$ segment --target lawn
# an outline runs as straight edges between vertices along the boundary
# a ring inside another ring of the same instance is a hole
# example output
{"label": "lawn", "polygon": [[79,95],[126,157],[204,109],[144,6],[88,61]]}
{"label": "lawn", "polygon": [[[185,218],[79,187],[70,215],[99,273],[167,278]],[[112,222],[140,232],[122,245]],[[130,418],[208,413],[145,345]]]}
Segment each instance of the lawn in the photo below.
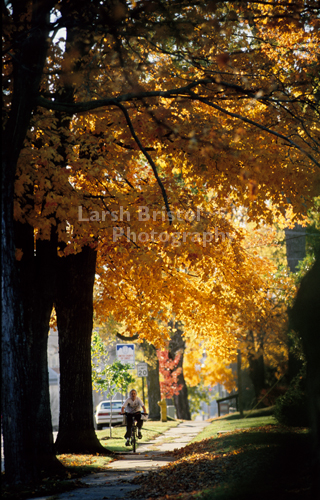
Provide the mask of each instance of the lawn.
{"label": "lawn", "polygon": [[[110,438],[110,432],[109,428],[105,428],[104,430],[100,431],[95,431],[101,443],[109,450],[115,452],[122,452],[127,450],[124,437],[126,430],[125,426],[117,426],[112,428],[112,438]],[[180,421],[176,420],[175,421],[159,422],[150,421],[144,422],[142,430],[142,438],[138,443],[144,443],[154,439],[156,437],[163,433],[167,430],[178,425]]]}
{"label": "lawn", "polygon": [[[131,493],[131,497],[137,496],[146,500],[245,500],[269,500],[273,498],[283,500],[314,500],[311,490],[311,465],[310,452],[311,438],[308,430],[304,428],[290,428],[278,425],[268,409],[266,412],[253,412],[240,419],[239,414],[233,414],[213,420],[188,446],[172,452],[174,461],[155,471],[137,476],[134,482],[140,485],[140,489]],[[58,455],[59,460],[68,468],[70,481],[46,480],[37,489],[12,492],[4,491],[3,498],[13,500],[58,493],[81,485],[76,478],[95,472],[103,471],[113,458],[103,455]],[[127,451],[124,438],[125,427],[114,427],[112,431],[112,439],[108,428],[97,432],[98,437],[107,450],[116,453]],[[144,424],[142,443],[153,439],[170,428],[178,425],[179,421],[170,421],[166,423],[150,421]]]}
{"label": "lawn", "polygon": [[[65,454],[63,455],[58,455],[58,458],[71,472],[85,474],[89,474],[93,472],[98,472],[106,466],[113,459],[111,457],[100,455],[83,455]],[[103,446],[109,451],[116,453],[120,453],[128,451],[128,449],[125,445],[125,441],[124,436],[127,429],[123,426],[116,426],[112,428],[112,436],[110,439],[110,431],[108,427],[100,431],[96,431],[97,436]],[[159,422],[150,421],[144,422],[142,430],[142,438],[139,443],[145,443],[153,439],[163,433],[167,430],[178,425],[180,421],[176,420],[177,421]]]}
{"label": "lawn", "polygon": [[[142,486],[135,494],[147,499],[168,500],[269,500],[273,498],[284,500],[314,500],[311,490],[311,463],[310,454],[311,438],[308,430],[304,428],[289,428],[279,425],[271,415],[255,412],[242,419],[236,414],[216,419],[187,446],[172,453],[176,460],[159,470],[143,476],[138,476],[134,481]],[[171,491],[170,485],[174,485]]]}
{"label": "lawn", "polygon": [[266,408],[266,409],[249,412],[244,412],[244,418],[240,420],[240,413],[235,413],[220,417],[212,420],[212,424],[204,429],[200,434],[194,438],[193,442],[209,438],[220,436],[228,432],[234,431],[238,429],[244,429],[262,426],[277,423],[273,415],[273,408]]}

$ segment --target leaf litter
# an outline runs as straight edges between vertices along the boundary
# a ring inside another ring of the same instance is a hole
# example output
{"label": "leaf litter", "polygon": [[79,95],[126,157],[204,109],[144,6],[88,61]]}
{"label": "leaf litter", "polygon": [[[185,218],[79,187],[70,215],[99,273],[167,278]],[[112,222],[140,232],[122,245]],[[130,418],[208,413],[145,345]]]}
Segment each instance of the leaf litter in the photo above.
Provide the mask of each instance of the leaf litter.
{"label": "leaf litter", "polygon": [[[168,464],[155,471],[136,476],[131,482],[140,485],[140,488],[130,493],[131,498],[150,500],[187,500],[195,498],[201,498],[200,493],[206,490],[211,490],[225,484],[249,481],[261,487],[261,474],[267,488],[278,488],[278,483],[283,482],[284,495],[290,495],[294,489],[297,494],[294,498],[300,499],[308,498],[311,493],[311,481],[308,454],[303,445],[300,451],[299,434],[306,439],[306,430],[285,428],[277,425],[268,425],[262,427],[238,430],[213,438],[205,439],[199,442],[195,442],[166,454],[176,457],[175,461]],[[290,472],[288,476],[288,468],[283,468],[284,457],[290,464]],[[288,446],[296,450],[296,453],[290,453],[288,458]]]}

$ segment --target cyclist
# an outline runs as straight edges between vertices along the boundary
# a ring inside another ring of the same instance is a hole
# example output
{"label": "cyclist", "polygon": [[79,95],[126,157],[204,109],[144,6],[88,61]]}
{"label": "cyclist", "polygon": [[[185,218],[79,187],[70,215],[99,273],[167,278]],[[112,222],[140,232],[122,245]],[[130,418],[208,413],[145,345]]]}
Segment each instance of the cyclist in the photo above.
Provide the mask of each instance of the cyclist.
{"label": "cyclist", "polygon": [[126,441],[126,446],[130,446],[131,428],[132,430],[133,419],[135,418],[137,422],[138,432],[138,438],[141,439],[142,437],[141,430],[143,423],[141,419],[141,407],[144,413],[147,413],[144,405],[140,398],[137,396],[137,392],[134,388],[129,393],[129,397],[124,403],[121,409],[121,413],[123,414],[126,407],[127,425],[127,430],[125,435]]}

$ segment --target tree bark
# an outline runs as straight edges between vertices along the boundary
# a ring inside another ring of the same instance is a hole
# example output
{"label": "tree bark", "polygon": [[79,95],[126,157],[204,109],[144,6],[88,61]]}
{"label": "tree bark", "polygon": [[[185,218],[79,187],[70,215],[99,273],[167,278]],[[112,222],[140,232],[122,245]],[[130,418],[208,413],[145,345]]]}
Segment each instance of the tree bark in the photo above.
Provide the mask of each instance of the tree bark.
{"label": "tree bark", "polygon": [[29,444],[29,421],[27,417],[28,401],[28,340],[24,325],[23,305],[20,294],[18,274],[15,264],[15,252],[13,228],[13,182],[10,174],[11,166],[3,162],[2,177],[2,194],[1,198],[2,210],[2,233],[1,240],[2,252],[2,337],[2,376],[1,409],[6,478],[6,482],[15,484],[29,482],[35,480],[35,474],[29,458],[30,449]]}
{"label": "tree bark", "polygon": [[33,464],[35,471],[40,470],[46,475],[63,472],[64,468],[55,456],[53,442],[50,402],[47,351],[50,316],[52,311],[55,288],[55,283],[57,256],[57,246],[55,234],[50,240],[37,239],[35,247],[33,227],[26,223],[15,222],[15,235],[16,247],[23,252],[22,258],[16,264],[19,272],[21,296],[24,313],[24,325],[28,341],[28,403],[29,433],[29,460]]}
{"label": "tree bark", "polygon": [[[41,477],[44,463],[42,459],[44,449],[48,451],[45,462],[55,462],[54,454],[50,449],[50,435],[44,434],[40,440],[35,432],[38,424],[40,430],[42,423],[33,419],[41,417],[39,413],[31,415],[30,410],[29,391],[31,387],[34,394],[38,390],[33,386],[32,373],[30,369],[30,358],[29,341],[25,324],[24,306],[21,293],[18,270],[15,264],[15,252],[13,216],[14,182],[18,158],[28,129],[32,112],[35,106],[47,51],[47,40],[49,28],[48,15],[54,2],[42,2],[34,1],[32,7],[32,17],[27,37],[17,31],[18,40],[11,40],[16,49],[13,61],[13,89],[11,110],[3,133],[1,202],[2,206],[2,232],[1,241],[2,263],[2,415],[6,481],[13,484],[38,481]],[[20,15],[25,13],[27,2],[13,1],[12,5],[14,22],[20,22]],[[38,458],[35,463],[30,458],[30,453]],[[42,447],[38,450],[39,441]]]}
{"label": "tree bark", "polygon": [[191,417],[188,399],[188,392],[187,388],[183,374],[183,356],[185,348],[185,342],[182,335],[183,331],[179,323],[174,324],[175,331],[172,336],[169,345],[169,358],[174,359],[178,351],[182,352],[181,353],[181,357],[178,364],[177,368],[181,367],[182,370],[178,377],[177,383],[182,385],[182,388],[178,395],[173,395],[174,402],[178,419],[191,420]]}
{"label": "tree bark", "polygon": [[[159,362],[155,354],[155,356],[151,363],[148,364],[148,375],[147,379],[148,395],[149,415],[149,419],[156,421],[160,420],[160,407],[158,403],[161,399],[160,385],[159,374]],[[155,348],[153,352],[155,353]]]}
{"label": "tree bark", "polygon": [[248,351],[249,371],[249,376],[252,382],[254,389],[256,402],[258,402],[259,397],[261,392],[265,387],[265,369],[263,353],[262,348],[260,348],[259,352],[255,351],[253,334],[251,331],[248,333],[247,340],[251,343],[251,347]]}
{"label": "tree bark", "polygon": [[257,403],[262,390],[265,389],[265,371],[264,358],[262,352],[248,355],[249,361],[249,375],[253,384],[255,393]]}
{"label": "tree bark", "polygon": [[96,251],[89,247],[84,247],[80,253],[59,258],[57,285],[57,294],[55,303],[59,336],[60,378],[60,412],[58,437],[55,445],[57,453],[106,453],[105,449],[100,443],[95,433],[93,419],[93,409],[91,367],[91,339],[93,324],[93,288],[95,275]]}

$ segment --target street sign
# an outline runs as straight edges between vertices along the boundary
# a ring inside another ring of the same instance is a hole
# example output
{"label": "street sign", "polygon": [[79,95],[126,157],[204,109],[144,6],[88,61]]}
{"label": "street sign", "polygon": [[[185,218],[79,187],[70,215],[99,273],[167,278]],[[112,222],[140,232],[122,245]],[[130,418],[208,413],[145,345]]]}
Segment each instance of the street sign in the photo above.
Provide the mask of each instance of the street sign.
{"label": "street sign", "polygon": [[135,345],[133,344],[117,344],[116,346],[117,360],[121,362],[123,364],[130,364],[132,368],[134,368],[135,360]]}
{"label": "street sign", "polygon": [[147,363],[138,363],[137,368],[137,376],[140,377],[147,377],[148,375],[148,367]]}

